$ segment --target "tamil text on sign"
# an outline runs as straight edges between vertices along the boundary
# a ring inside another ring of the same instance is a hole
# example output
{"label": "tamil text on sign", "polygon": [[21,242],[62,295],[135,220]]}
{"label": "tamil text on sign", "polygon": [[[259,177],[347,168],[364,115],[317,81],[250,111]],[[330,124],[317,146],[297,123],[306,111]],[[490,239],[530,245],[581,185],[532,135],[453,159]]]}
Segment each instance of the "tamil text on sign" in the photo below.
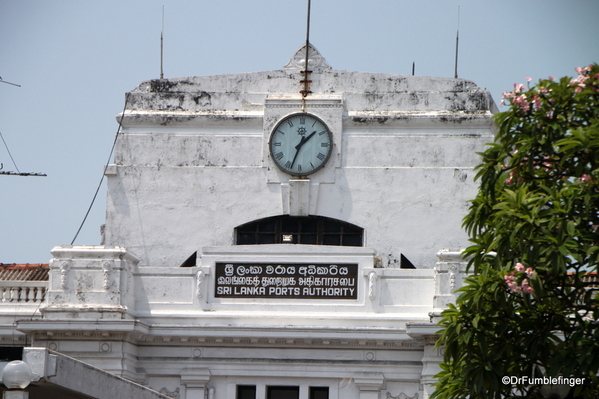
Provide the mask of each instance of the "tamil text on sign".
{"label": "tamil text on sign", "polygon": [[215,284],[215,296],[223,298],[287,298],[310,299],[357,299],[357,284],[358,264],[267,264],[245,263],[216,263]]}

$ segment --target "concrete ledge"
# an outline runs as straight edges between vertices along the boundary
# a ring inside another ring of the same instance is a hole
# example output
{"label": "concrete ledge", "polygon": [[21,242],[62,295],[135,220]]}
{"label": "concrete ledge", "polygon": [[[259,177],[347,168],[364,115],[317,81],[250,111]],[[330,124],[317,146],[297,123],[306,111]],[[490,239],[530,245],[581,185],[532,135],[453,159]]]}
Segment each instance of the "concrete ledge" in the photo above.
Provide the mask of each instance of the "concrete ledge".
{"label": "concrete ledge", "polygon": [[[86,399],[90,398],[105,399],[128,399],[132,398],[147,399],[172,399],[167,396],[153,390],[57,352],[42,348],[23,348],[23,361],[28,364],[32,372],[32,383],[24,390],[30,394],[29,399],[55,398],[72,399]],[[2,385],[0,389],[4,392],[6,388]]]}

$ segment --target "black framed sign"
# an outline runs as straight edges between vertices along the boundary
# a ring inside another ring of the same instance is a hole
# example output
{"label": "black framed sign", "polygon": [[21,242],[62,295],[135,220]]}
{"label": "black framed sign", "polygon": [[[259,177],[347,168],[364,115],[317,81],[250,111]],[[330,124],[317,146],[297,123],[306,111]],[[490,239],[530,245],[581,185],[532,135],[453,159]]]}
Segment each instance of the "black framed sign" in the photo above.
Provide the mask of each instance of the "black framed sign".
{"label": "black framed sign", "polygon": [[311,264],[291,263],[287,264],[277,263],[216,263],[215,282],[215,297],[226,298],[283,298],[306,299],[357,299],[357,284],[358,264]]}

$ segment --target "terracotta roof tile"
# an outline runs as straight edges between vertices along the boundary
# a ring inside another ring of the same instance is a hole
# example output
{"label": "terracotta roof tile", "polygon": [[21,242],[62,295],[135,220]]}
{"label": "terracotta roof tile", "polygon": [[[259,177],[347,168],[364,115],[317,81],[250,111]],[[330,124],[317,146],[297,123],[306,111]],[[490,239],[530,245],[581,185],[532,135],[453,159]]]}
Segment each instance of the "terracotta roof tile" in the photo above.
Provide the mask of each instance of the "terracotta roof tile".
{"label": "terracotta roof tile", "polygon": [[0,281],[48,281],[49,264],[4,264],[0,263]]}

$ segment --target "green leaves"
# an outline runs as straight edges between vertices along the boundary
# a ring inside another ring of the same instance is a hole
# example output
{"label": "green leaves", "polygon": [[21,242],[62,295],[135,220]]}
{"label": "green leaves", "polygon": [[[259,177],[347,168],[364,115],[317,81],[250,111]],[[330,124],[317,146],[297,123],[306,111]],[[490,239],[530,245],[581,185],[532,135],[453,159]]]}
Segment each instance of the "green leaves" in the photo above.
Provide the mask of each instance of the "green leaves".
{"label": "green leaves", "polygon": [[[587,378],[588,384],[576,388],[576,394],[585,398],[599,397],[599,301],[596,289],[584,282],[585,273],[598,271],[599,257],[599,66],[593,65],[579,70],[577,79],[543,80],[527,91],[520,87],[505,96],[512,103],[509,110],[494,116],[498,129],[495,141],[481,155],[481,163],[476,169],[480,188],[463,223],[472,244],[463,253],[469,259],[469,270],[475,274],[466,279],[456,303],[443,312],[439,344],[445,346],[444,361],[433,398],[464,398],[540,397],[536,387],[504,385],[500,379],[504,376],[530,376],[534,367],[539,366],[550,376],[558,375]],[[517,264],[534,271],[524,277],[522,272],[507,280]],[[523,290],[524,279],[530,286]]]}

